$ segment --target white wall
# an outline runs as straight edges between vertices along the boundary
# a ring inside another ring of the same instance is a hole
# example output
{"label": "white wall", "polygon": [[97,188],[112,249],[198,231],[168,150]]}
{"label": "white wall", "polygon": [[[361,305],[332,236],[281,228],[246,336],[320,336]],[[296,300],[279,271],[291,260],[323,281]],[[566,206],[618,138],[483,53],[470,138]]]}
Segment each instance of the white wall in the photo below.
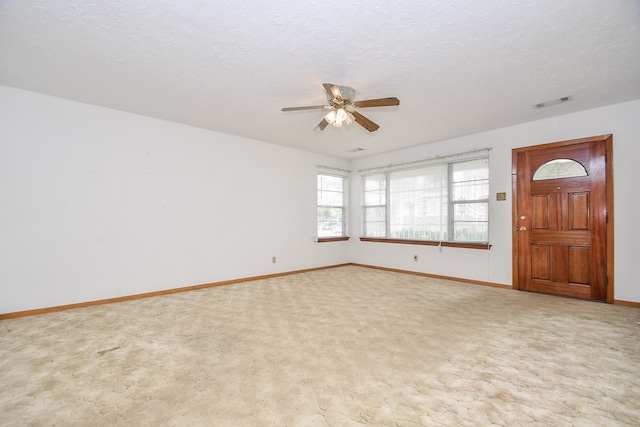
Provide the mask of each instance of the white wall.
{"label": "white wall", "polygon": [[[351,213],[352,235],[359,236],[361,221],[361,181],[357,170],[386,165],[419,160],[435,156],[441,156],[490,147],[490,235],[491,251],[442,247],[441,252],[435,247],[364,242],[354,239],[350,242],[350,254],[353,262],[510,285],[512,281],[511,258],[512,249],[511,163],[511,152],[513,148],[613,133],[614,168],[615,272],[615,300],[640,302],[640,283],[636,280],[637,244],[640,240],[640,232],[636,220],[640,205],[640,189],[637,170],[640,163],[640,100],[630,102],[537,121],[369,157],[352,161]],[[507,192],[507,201],[496,201],[496,192]],[[418,262],[413,261],[414,253],[420,256]]]}
{"label": "white wall", "polygon": [[0,86],[0,314],[213,282],[342,263],[348,261],[348,243],[313,243],[316,227],[316,182],[317,164],[347,169],[347,161],[141,116]]}
{"label": "white wall", "polygon": [[[0,314],[293,270],[354,262],[511,285],[511,148],[610,133],[614,134],[615,236],[615,300],[640,302],[640,286],[635,279],[635,242],[640,241],[636,220],[640,197],[636,170],[640,153],[640,100],[359,159],[350,162],[266,143],[0,86]],[[490,231],[491,251],[449,248],[359,242],[361,217],[359,169],[415,160],[490,147],[491,224]],[[350,242],[315,244],[312,239],[316,228],[316,176],[318,164],[354,171],[350,178]],[[507,192],[507,202],[495,202],[495,192]],[[278,263],[271,264],[271,256],[277,256]]]}

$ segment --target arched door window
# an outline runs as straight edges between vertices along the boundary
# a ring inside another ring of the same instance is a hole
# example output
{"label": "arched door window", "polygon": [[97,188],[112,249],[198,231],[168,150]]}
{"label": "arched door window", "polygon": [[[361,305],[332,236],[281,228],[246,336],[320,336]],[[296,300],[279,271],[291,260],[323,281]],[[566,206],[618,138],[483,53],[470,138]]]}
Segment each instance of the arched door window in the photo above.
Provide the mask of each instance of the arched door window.
{"label": "arched door window", "polygon": [[547,180],[551,179],[566,178],[588,176],[587,172],[583,165],[574,160],[562,158],[564,159],[555,159],[542,164],[535,172],[532,179],[534,181]]}

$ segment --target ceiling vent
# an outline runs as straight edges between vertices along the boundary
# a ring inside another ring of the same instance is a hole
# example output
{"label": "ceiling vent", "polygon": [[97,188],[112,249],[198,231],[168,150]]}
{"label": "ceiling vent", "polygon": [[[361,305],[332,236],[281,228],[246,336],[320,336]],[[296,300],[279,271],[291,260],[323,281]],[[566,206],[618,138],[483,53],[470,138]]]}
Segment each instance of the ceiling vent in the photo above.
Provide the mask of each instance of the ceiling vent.
{"label": "ceiling vent", "polygon": [[547,101],[533,105],[533,107],[537,109],[551,106],[571,101],[572,100],[572,96],[568,95],[563,97],[552,100]]}

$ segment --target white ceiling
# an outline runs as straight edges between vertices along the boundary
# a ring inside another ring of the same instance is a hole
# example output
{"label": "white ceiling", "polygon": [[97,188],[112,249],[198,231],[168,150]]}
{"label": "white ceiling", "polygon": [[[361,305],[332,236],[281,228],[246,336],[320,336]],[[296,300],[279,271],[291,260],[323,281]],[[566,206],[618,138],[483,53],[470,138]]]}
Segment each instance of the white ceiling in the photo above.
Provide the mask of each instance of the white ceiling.
{"label": "white ceiling", "polygon": [[[341,1],[261,0],[130,0],[110,1],[0,0],[0,84],[345,158],[353,158],[640,98],[640,0],[420,0],[410,1],[364,0]],[[374,134],[355,124],[340,128],[328,127],[322,132],[313,130],[323,117],[323,111],[280,112],[281,107],[325,104],[324,82],[355,87],[358,99],[397,96],[401,106],[360,109],[362,113],[382,127]],[[571,94],[572,102],[536,110],[531,105]],[[354,148],[366,149],[352,154]]]}

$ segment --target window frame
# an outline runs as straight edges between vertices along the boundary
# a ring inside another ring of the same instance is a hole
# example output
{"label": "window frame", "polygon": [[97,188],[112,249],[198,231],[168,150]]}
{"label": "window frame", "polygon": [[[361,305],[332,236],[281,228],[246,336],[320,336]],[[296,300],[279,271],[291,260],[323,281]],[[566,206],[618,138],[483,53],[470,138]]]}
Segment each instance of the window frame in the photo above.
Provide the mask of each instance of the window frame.
{"label": "window frame", "polygon": [[[362,195],[362,234],[360,241],[388,243],[399,243],[432,246],[459,247],[477,249],[490,249],[489,236],[490,217],[489,219],[490,203],[489,155],[484,155],[460,159],[430,163],[415,167],[392,169],[362,175],[363,186]],[[409,170],[424,169],[445,164],[447,168],[447,181],[446,185],[447,191],[446,199],[447,213],[446,229],[441,234],[447,233],[448,240],[410,239],[390,237],[391,227],[391,189],[392,174]],[[484,159],[487,163],[487,178],[482,180],[487,186],[486,198],[467,200],[456,200],[454,190],[455,183],[453,179],[454,164]],[[455,224],[461,222],[455,218],[454,210],[457,205],[472,205],[474,204],[482,204],[486,206],[486,241],[475,241],[455,240]],[[367,177],[384,175],[385,205],[367,205]],[[367,221],[367,211],[372,208],[381,208],[385,209],[384,217],[385,227],[384,237],[378,236],[367,236],[367,227],[373,221]]]}
{"label": "window frame", "polygon": [[[349,239],[347,232],[347,215],[348,217],[347,201],[348,177],[340,174],[323,172],[317,172],[316,177],[316,206],[317,210],[316,217],[316,240],[318,243],[339,241],[344,241]],[[320,180],[320,176],[326,176],[336,178],[340,178],[342,181],[342,205],[330,205],[320,204],[320,191],[322,191],[319,185]],[[320,208],[341,209],[342,213],[341,234],[337,236],[320,236],[320,216],[318,212]]]}

